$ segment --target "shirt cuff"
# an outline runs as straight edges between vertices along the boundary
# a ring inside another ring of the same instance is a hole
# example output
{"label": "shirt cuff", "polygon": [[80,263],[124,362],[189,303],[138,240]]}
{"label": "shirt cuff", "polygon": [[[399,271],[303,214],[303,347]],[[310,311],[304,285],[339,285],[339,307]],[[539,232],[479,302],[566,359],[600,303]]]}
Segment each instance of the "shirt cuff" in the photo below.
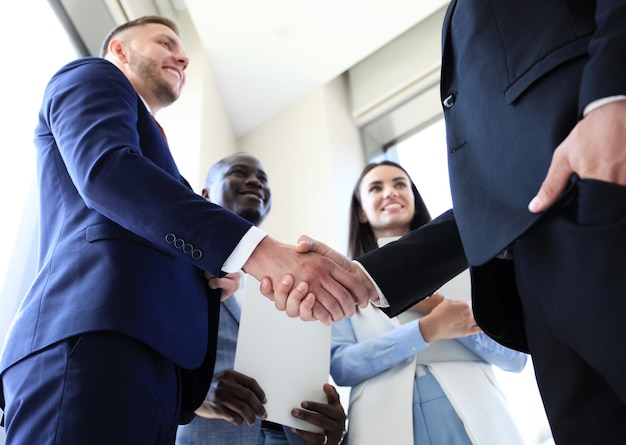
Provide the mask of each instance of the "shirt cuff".
{"label": "shirt cuff", "polygon": [[244,235],[233,251],[226,260],[221,269],[224,273],[233,273],[241,270],[248,259],[256,247],[267,234],[267,233],[255,226],[251,226],[249,230]]}
{"label": "shirt cuff", "polygon": [[583,112],[583,116],[586,116],[590,112],[604,105],[617,101],[626,100],[626,95],[614,95],[616,96],[611,96],[595,100],[590,103],[585,107]]}
{"label": "shirt cuff", "polygon": [[372,302],[372,304],[378,307],[385,308],[390,306],[382,291],[362,264],[355,260],[351,261],[356,264],[365,274],[372,283],[377,291],[379,298],[379,302]]}

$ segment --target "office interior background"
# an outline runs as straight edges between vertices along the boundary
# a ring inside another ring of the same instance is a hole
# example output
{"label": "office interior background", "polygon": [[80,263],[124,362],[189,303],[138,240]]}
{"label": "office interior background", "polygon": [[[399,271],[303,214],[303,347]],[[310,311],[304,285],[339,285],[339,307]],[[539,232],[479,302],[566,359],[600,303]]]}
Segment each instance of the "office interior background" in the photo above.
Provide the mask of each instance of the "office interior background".
{"label": "office interior background", "polygon": [[[1,74],[5,98],[0,121],[5,146],[0,152],[0,185],[3,213],[0,223],[5,242],[0,254],[0,337],[1,341],[35,270],[37,247],[37,199],[33,132],[43,90],[50,76],[65,63],[79,56],[97,53],[104,35],[118,23],[147,14],[162,14],[179,22],[191,62],[186,86],[180,99],[157,116],[167,133],[171,149],[182,173],[199,193],[210,164],[231,153],[244,150],[261,159],[269,175],[273,192],[273,210],[261,228],[283,242],[294,243],[301,233],[317,238],[342,252],[346,251],[349,201],[354,183],[366,162],[388,158],[400,162],[412,176],[434,217],[451,207],[447,174],[445,140],[438,86],[440,62],[440,31],[447,0],[267,0],[262,2],[251,0],[15,0],[5,6],[5,24],[0,30],[6,49],[6,65]],[[530,363],[520,375],[496,371],[527,445],[553,444]],[[347,407],[348,389],[342,388],[342,400]],[[468,299],[468,294],[449,297]],[[0,428],[0,445],[5,435]]]}

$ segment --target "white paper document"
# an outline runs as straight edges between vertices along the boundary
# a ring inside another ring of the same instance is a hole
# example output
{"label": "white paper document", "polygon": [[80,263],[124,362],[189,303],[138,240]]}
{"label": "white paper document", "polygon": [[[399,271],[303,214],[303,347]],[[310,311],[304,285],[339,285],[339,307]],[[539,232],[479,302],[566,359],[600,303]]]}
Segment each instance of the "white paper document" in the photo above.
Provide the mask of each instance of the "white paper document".
{"label": "white paper document", "polygon": [[322,386],[329,381],[330,347],[331,328],[318,321],[305,322],[298,318],[290,318],[283,312],[277,310],[274,303],[260,293],[259,282],[248,275],[242,309],[235,359],[234,369],[257,380],[267,398],[266,409],[269,421],[307,431],[322,432],[320,429],[291,415],[291,409],[300,407],[302,401],[328,402]]}

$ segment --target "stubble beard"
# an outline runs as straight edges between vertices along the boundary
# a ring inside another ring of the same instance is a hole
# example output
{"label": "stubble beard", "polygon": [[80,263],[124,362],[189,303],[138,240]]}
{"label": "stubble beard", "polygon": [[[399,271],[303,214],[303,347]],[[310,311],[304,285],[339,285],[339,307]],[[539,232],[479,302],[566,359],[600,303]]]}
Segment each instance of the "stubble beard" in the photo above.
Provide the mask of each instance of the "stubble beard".
{"label": "stubble beard", "polygon": [[178,99],[179,95],[179,91],[175,90],[161,75],[161,69],[160,64],[150,58],[131,50],[132,56],[130,66],[144,82],[147,88],[157,99],[163,107],[170,105]]}

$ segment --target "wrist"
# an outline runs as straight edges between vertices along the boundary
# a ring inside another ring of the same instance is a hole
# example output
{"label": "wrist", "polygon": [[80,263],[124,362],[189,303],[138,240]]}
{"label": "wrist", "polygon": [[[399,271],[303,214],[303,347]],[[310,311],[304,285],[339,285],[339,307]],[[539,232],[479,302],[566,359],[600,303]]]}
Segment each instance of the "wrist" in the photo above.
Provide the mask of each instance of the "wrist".
{"label": "wrist", "polygon": [[436,340],[435,330],[433,325],[431,322],[432,318],[429,314],[418,320],[418,328],[420,332],[425,343],[429,344]]}

